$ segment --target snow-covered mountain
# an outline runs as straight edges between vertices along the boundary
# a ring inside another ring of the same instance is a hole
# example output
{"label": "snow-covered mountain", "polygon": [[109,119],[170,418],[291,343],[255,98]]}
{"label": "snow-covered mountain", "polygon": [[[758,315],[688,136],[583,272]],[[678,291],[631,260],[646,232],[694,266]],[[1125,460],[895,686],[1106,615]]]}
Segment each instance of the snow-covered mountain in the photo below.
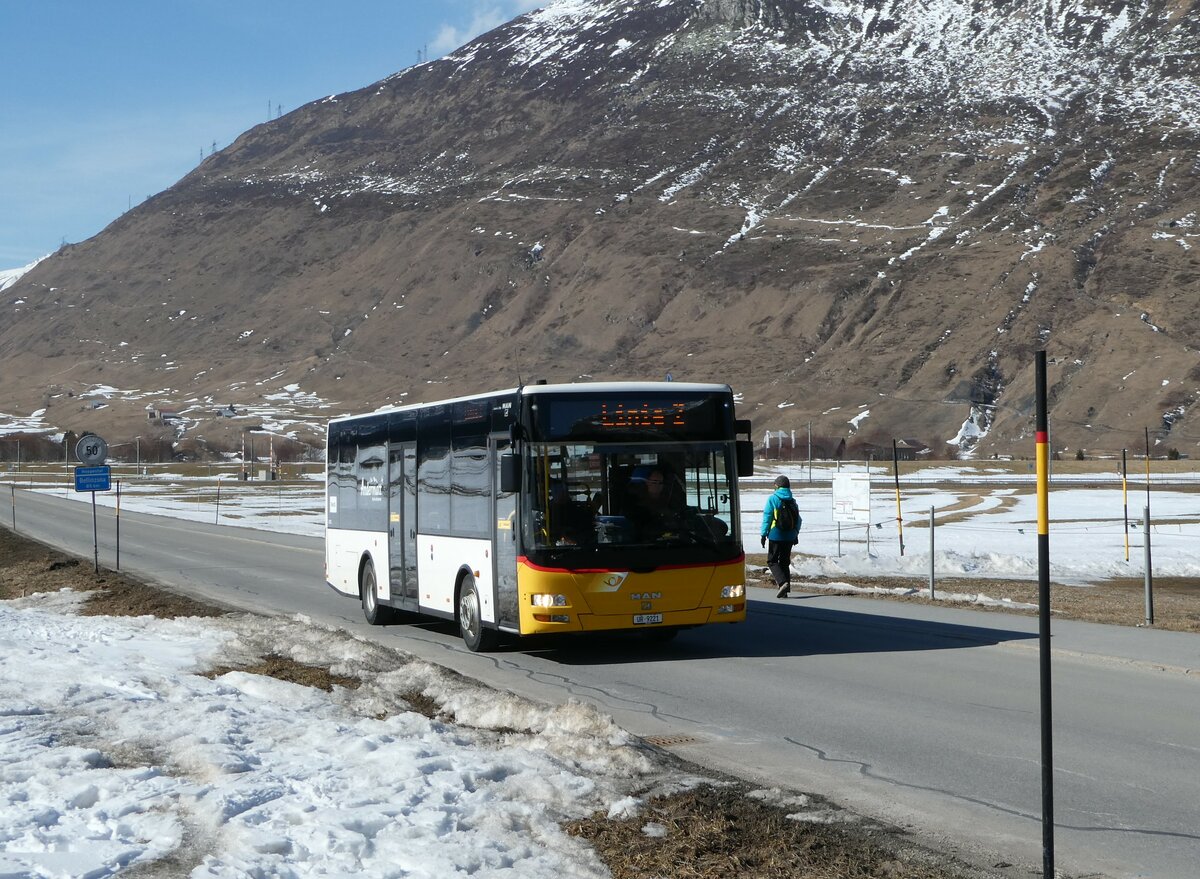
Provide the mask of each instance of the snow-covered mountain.
{"label": "snow-covered mountain", "polygon": [[36,266],[41,260],[39,259],[23,267],[12,269],[0,270],[0,293],[14,284],[24,275]]}
{"label": "snow-covered mountain", "polygon": [[[257,128],[90,241],[58,252],[0,298],[0,370],[27,380],[3,385],[0,412],[49,405],[48,421],[77,429],[96,416],[71,403],[101,374],[109,386],[155,390],[159,406],[194,400],[255,404],[290,387],[344,410],[516,384],[518,376],[729,380],[758,430],[812,429],[832,443],[918,438],[937,453],[1031,451],[1033,350],[1045,346],[1050,356],[1055,445],[1098,452],[1140,447],[1145,427],[1157,443],[1189,452],[1200,438],[1194,406],[1200,394],[1200,228],[1200,2],[1196,0],[801,0],[563,0],[487,34],[438,61],[421,64],[353,93],[331,96]],[[142,418],[145,398],[127,408]]]}

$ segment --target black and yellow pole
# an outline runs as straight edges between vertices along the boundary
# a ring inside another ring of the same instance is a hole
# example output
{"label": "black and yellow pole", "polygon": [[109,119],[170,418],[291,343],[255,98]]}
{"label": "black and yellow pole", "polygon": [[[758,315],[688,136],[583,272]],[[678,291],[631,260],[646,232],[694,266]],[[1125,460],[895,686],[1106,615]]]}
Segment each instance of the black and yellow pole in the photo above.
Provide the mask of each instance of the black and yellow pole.
{"label": "black and yellow pole", "polygon": [[1129,528],[1128,505],[1128,483],[1127,460],[1127,450],[1122,449],[1122,483],[1124,515],[1125,545],[1125,561],[1129,562]]}
{"label": "black and yellow pole", "polygon": [[1050,647],[1050,600],[1048,510],[1048,434],[1046,352],[1039,350],[1036,354],[1036,446],[1037,480],[1039,601],[1042,791],[1043,855],[1043,879],[1052,879],[1055,875],[1054,860],[1052,718]]}

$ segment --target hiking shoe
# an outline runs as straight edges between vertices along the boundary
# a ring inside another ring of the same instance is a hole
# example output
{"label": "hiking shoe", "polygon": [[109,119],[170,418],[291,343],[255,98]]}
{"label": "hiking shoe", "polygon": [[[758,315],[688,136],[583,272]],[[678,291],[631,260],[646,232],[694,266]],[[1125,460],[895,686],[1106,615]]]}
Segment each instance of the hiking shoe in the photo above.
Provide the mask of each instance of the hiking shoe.
{"label": "hiking shoe", "polygon": [[782,599],[787,598],[790,592],[790,586],[785,584],[786,585],[781,586],[777,592],[777,598]]}

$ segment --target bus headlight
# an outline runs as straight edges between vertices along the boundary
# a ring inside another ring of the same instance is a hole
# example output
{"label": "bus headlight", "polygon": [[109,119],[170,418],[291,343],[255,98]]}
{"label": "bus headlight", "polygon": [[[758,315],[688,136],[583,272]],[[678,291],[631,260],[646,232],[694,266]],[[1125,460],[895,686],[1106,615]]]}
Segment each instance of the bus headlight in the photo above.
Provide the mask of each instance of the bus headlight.
{"label": "bus headlight", "polygon": [[744,596],[744,584],[737,584],[733,585],[728,585],[722,588],[721,595],[721,599],[740,598]]}
{"label": "bus headlight", "polygon": [[537,593],[531,595],[532,606],[545,608],[552,607],[563,607],[567,605],[566,595],[558,594]]}

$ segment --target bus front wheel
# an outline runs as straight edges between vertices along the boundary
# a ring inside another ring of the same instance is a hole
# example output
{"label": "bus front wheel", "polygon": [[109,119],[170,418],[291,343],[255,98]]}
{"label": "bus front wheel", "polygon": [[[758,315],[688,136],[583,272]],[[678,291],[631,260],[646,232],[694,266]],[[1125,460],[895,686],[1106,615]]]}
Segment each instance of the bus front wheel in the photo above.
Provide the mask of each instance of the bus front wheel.
{"label": "bus front wheel", "polygon": [[369,625],[383,625],[393,620],[394,614],[392,608],[379,604],[377,582],[373,562],[369,560],[364,564],[360,577],[360,597],[365,618]]}
{"label": "bus front wheel", "polygon": [[481,618],[481,602],[477,585],[473,576],[467,574],[460,585],[458,608],[458,620],[461,635],[467,648],[473,652],[486,652],[494,649],[498,643],[498,633],[494,630],[485,628]]}

